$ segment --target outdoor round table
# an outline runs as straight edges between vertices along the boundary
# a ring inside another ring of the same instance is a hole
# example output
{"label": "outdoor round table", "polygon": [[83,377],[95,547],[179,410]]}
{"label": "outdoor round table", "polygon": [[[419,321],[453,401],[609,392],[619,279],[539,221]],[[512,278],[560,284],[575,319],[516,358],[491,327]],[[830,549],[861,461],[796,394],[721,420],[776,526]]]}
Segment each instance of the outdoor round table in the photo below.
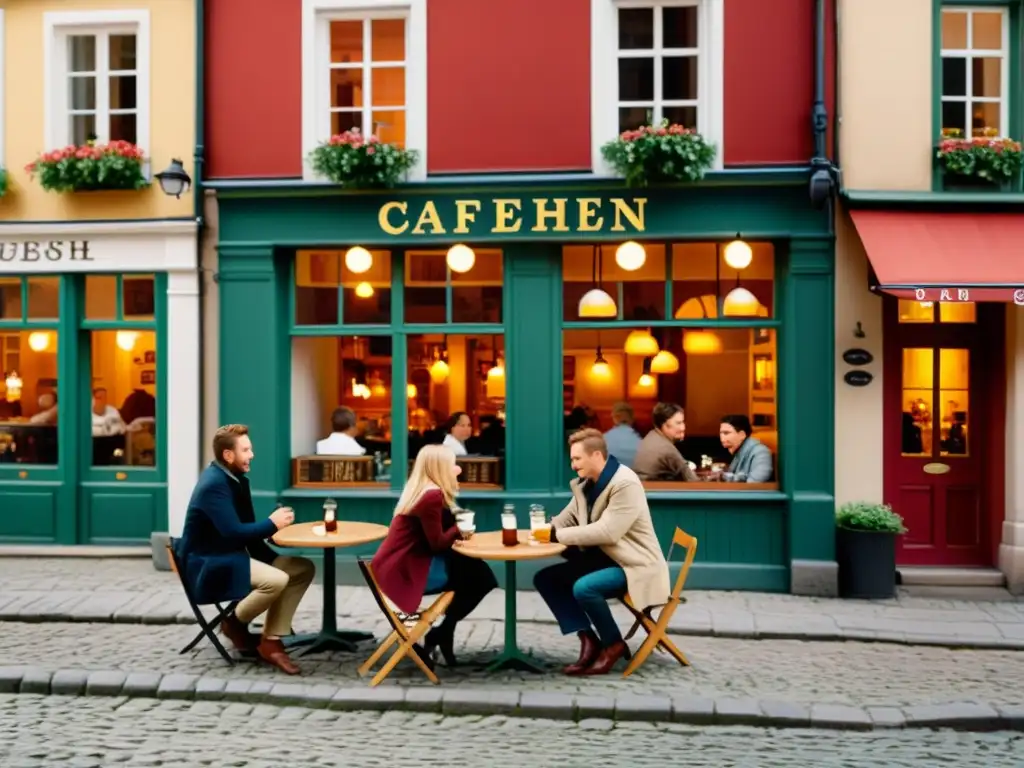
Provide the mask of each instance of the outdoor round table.
{"label": "outdoor round table", "polygon": [[504,649],[488,666],[488,672],[506,669],[535,672],[547,672],[547,667],[519,649],[517,641],[516,563],[522,560],[533,560],[557,556],[565,550],[565,545],[558,543],[545,543],[529,544],[530,531],[517,531],[519,543],[515,546],[503,546],[501,530],[491,532],[477,533],[469,539],[457,542],[455,551],[472,558],[505,562],[505,630]]}
{"label": "outdoor round table", "polygon": [[309,644],[302,654],[338,650],[351,652],[356,650],[356,643],[373,639],[373,635],[367,632],[338,630],[336,611],[336,549],[357,546],[381,540],[387,536],[388,526],[364,522],[337,521],[337,531],[320,536],[313,533],[313,526],[323,525],[322,521],[318,522],[294,524],[278,531],[272,538],[273,543],[283,548],[317,548],[323,550],[323,604],[322,627],[317,635],[295,638],[288,642],[288,647]]}

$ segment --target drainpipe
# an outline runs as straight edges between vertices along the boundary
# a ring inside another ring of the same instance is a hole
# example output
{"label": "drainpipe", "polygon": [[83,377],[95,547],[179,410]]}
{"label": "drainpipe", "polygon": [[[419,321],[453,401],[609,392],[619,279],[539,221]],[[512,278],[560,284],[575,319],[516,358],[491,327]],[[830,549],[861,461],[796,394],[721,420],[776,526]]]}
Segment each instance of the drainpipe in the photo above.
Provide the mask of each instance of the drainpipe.
{"label": "drainpipe", "polygon": [[816,208],[821,209],[831,202],[836,188],[835,169],[827,154],[827,140],[828,114],[825,102],[826,20],[826,0],[816,0],[815,15],[815,42],[814,97],[812,108],[812,128],[814,140],[814,156],[810,159],[811,175],[809,186],[809,193],[812,204]]}
{"label": "drainpipe", "polygon": [[202,468],[204,451],[203,428],[205,421],[205,280],[203,268],[204,195],[203,174],[205,155],[204,141],[205,133],[205,0],[195,0],[195,131],[194,167],[192,187],[194,208],[194,216],[197,227],[196,246],[197,265],[199,277],[199,313],[198,328],[199,332],[198,347],[199,361],[198,365],[200,389],[199,398],[199,464],[197,471]]}

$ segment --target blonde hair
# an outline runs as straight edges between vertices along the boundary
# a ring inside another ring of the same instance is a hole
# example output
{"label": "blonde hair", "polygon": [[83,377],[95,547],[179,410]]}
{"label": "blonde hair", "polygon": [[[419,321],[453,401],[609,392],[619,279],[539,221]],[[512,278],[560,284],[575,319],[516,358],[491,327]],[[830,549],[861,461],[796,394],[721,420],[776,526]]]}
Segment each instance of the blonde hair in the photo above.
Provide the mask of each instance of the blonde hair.
{"label": "blonde hair", "polygon": [[445,505],[450,508],[454,506],[454,498],[458,490],[458,482],[450,468],[455,465],[455,455],[451,450],[442,445],[433,444],[422,447],[416,458],[412,471],[395,508],[394,516],[405,514],[412,509],[424,493],[435,488],[441,491]]}

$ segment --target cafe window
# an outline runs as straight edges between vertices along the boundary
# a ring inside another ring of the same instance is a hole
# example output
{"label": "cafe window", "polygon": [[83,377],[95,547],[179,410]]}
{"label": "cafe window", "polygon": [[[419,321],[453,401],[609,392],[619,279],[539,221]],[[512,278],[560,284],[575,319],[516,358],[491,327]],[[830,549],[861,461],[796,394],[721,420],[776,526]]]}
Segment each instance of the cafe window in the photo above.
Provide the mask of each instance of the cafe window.
{"label": "cafe window", "polygon": [[941,22],[941,114],[943,134],[974,137],[1007,136],[1009,130],[1010,58],[1009,9],[994,6],[981,8],[943,8]]}
{"label": "cafe window", "polygon": [[294,336],[292,342],[291,392],[293,481],[296,487],[341,485],[388,487],[391,481],[392,465],[393,340],[388,335]]}
{"label": "cafe window", "polygon": [[505,450],[505,425],[506,365],[502,335],[452,335],[435,333],[408,336],[408,375],[407,389],[410,467],[422,445],[441,443],[452,449],[462,470],[459,480],[463,488],[496,488],[502,485]]}
{"label": "cafe window", "polygon": [[293,298],[295,326],[321,326],[389,324],[391,319],[391,252],[384,250],[368,250],[359,246],[344,250],[322,251],[300,251],[296,254]]}
{"label": "cafe window", "polygon": [[921,301],[910,299],[899,299],[898,308],[899,323],[904,324],[932,324],[937,322],[942,324],[961,323],[976,323],[976,303],[967,301],[962,302],[944,301],[937,302],[931,301]]}
{"label": "cafe window", "polygon": [[498,249],[474,249],[464,245],[456,245],[447,250],[410,250],[405,252],[404,278],[404,315],[406,324],[480,323],[495,324],[502,322],[503,253]]}
{"label": "cafe window", "polygon": [[[611,443],[622,437],[624,459],[631,464],[636,443],[654,428],[654,408],[660,401],[683,407],[685,435],[674,435],[675,449],[690,466],[692,474],[646,481],[647,487],[710,490],[761,490],[777,488],[778,421],[777,352],[775,309],[775,253],[771,243],[635,243],[595,246],[574,245],[563,247],[563,404],[565,433],[586,427],[616,431]],[[764,445],[772,455],[769,477],[748,476],[745,448],[722,432],[722,419],[736,415],[750,421],[749,437]]]}
{"label": "cafe window", "polygon": [[60,293],[61,279],[57,277],[1,277],[0,282],[0,467],[7,464],[57,465],[58,461],[58,334],[56,326],[60,312]]}

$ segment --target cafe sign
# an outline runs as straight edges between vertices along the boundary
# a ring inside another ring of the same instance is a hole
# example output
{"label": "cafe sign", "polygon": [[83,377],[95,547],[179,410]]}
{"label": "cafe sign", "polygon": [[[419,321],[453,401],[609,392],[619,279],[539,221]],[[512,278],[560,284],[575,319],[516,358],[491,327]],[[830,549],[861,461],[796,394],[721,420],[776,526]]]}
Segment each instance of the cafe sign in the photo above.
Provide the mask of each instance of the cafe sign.
{"label": "cafe sign", "polygon": [[[942,303],[955,302],[1007,302],[1012,301],[1015,305],[1024,306],[1024,287],[973,287],[969,288],[958,287],[954,288],[919,288],[913,289],[912,294],[914,299],[920,302],[938,302]],[[909,298],[911,292],[908,288],[906,292],[894,292],[902,297]]]}
{"label": "cafe sign", "polygon": [[64,261],[77,261],[88,262],[94,260],[90,253],[90,242],[87,238],[82,240],[44,240],[0,241],[0,263],[34,264],[39,262],[50,263],[56,263]]}
{"label": "cafe sign", "polygon": [[530,197],[522,198],[508,197],[480,199],[466,197],[446,200],[389,200],[378,208],[377,219],[380,231],[389,236],[410,236],[467,235],[467,239],[489,235],[511,235],[529,233],[598,233],[641,234],[646,230],[647,197]]}

